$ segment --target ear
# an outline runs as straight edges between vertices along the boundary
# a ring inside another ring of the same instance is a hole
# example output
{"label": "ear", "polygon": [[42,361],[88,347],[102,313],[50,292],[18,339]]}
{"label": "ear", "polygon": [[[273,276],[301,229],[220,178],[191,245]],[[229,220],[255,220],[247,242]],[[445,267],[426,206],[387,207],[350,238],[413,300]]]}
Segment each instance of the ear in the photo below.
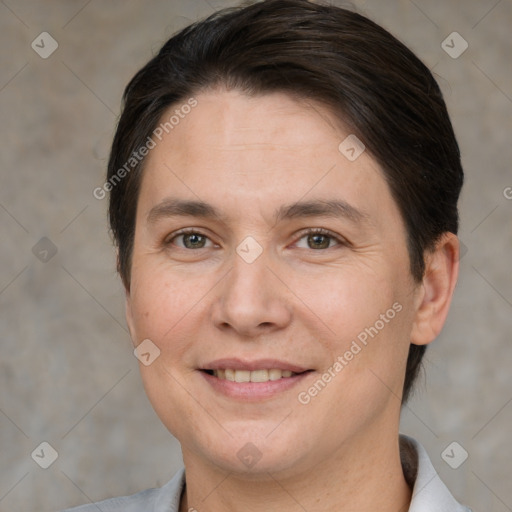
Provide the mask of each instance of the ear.
{"label": "ear", "polygon": [[439,335],[447,317],[454,289],[457,281],[459,269],[459,238],[454,234],[446,231],[437,243],[435,249],[425,255],[425,272],[423,280],[417,289],[416,311],[411,336],[411,344],[425,345],[431,342]]}

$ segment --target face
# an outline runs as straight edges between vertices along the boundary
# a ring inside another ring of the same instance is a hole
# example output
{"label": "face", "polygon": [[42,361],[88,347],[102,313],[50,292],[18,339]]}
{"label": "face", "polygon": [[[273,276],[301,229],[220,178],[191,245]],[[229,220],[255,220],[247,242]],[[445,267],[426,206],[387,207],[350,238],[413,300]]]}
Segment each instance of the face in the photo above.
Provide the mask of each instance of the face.
{"label": "face", "polygon": [[279,93],[250,98],[237,91],[216,91],[196,95],[197,105],[172,128],[148,155],[138,202],[130,287],[127,293],[127,319],[135,346],[146,340],[152,364],[139,364],[145,389],[160,419],[182,444],[184,458],[231,471],[253,473],[299,471],[341,454],[348,445],[397,435],[401,394],[416,305],[416,286],[410,274],[405,228],[380,168],[366,151],[354,160],[353,152],[340,145],[349,134],[326,109]]}

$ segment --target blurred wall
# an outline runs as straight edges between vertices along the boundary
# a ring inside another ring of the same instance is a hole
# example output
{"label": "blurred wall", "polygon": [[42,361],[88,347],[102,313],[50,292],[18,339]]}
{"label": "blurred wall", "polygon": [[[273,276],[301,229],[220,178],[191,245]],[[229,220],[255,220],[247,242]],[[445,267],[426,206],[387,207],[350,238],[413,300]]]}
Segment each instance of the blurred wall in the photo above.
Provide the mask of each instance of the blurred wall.
{"label": "blurred wall", "polygon": [[[124,495],[167,482],[182,463],[178,442],[161,425],[144,394],[124,319],[122,288],[115,272],[114,255],[106,224],[106,201],[93,198],[92,190],[103,183],[109,145],[119,112],[122,90],[130,78],[178,28],[235,2],[214,0],[64,1],[6,0],[0,3],[0,107],[1,111],[0,224],[0,511],[50,511],[115,495]],[[402,431],[418,438],[425,446],[442,478],[460,500],[477,510],[512,511],[512,452],[510,434],[512,423],[512,275],[510,271],[512,244],[512,71],[510,66],[512,13],[511,0],[386,0],[354,1],[355,7],[388,29],[416,52],[435,73],[444,92],[463,155],[466,177],[461,202],[461,239],[464,245],[459,282],[447,324],[428,352],[423,379],[413,400],[403,411]],[[440,455],[454,441],[470,454],[466,462],[453,470]],[[47,470],[40,467],[30,455],[40,453],[42,441],[51,444],[58,458]]]}

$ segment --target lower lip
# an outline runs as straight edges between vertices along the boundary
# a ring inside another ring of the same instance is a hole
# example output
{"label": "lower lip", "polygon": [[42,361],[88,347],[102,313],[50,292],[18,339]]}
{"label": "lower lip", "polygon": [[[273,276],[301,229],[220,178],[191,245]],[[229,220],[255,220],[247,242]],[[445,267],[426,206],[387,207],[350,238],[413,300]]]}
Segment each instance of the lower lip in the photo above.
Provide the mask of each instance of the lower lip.
{"label": "lower lip", "polygon": [[231,398],[243,399],[244,401],[259,400],[270,398],[276,395],[292,388],[301,382],[305,378],[313,372],[306,372],[289,377],[281,378],[277,380],[264,382],[246,382],[240,383],[224,379],[220,379],[203,371],[200,371],[201,374],[210,385],[218,392]]}

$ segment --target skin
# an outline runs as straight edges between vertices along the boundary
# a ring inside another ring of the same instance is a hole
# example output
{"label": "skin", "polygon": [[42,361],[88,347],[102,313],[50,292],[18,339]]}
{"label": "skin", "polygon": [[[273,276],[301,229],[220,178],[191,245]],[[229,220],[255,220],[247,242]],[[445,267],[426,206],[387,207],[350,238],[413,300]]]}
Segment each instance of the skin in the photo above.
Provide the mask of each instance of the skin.
{"label": "skin", "polygon": [[[126,291],[127,322],[135,346],[149,338],[161,352],[150,366],[139,365],[148,397],[163,423],[181,443],[186,471],[186,487],[179,510],[236,511],[291,510],[325,511],[382,510],[407,510],[411,495],[401,469],[398,441],[401,396],[409,343],[428,344],[439,334],[447,314],[458,273],[458,238],[445,233],[434,251],[425,255],[427,270],[421,284],[414,281],[410,273],[405,227],[379,166],[366,151],[352,163],[337,148],[349,133],[324,107],[276,93],[251,98],[238,91],[215,90],[195,95],[198,105],[151,151],[147,159],[138,202],[130,289]],[[225,396],[214,389],[200,371],[208,362],[229,356],[251,361],[263,358],[280,359],[312,370],[294,387],[261,400],[246,400]],[[297,400],[299,392],[307,391],[366,328],[372,326],[396,302],[403,307],[306,406]],[[358,224],[345,217],[312,216],[274,221],[275,209],[299,200],[343,200],[362,212],[366,220]],[[208,202],[226,218],[220,220],[189,216],[161,216],[150,223],[148,213],[168,197]],[[261,245],[262,255],[249,264],[235,250],[248,235]],[[262,458],[250,468],[236,454],[248,443],[255,445]],[[308,227],[329,229],[333,237],[307,236]],[[175,235],[182,228],[193,228],[206,239]]]}

